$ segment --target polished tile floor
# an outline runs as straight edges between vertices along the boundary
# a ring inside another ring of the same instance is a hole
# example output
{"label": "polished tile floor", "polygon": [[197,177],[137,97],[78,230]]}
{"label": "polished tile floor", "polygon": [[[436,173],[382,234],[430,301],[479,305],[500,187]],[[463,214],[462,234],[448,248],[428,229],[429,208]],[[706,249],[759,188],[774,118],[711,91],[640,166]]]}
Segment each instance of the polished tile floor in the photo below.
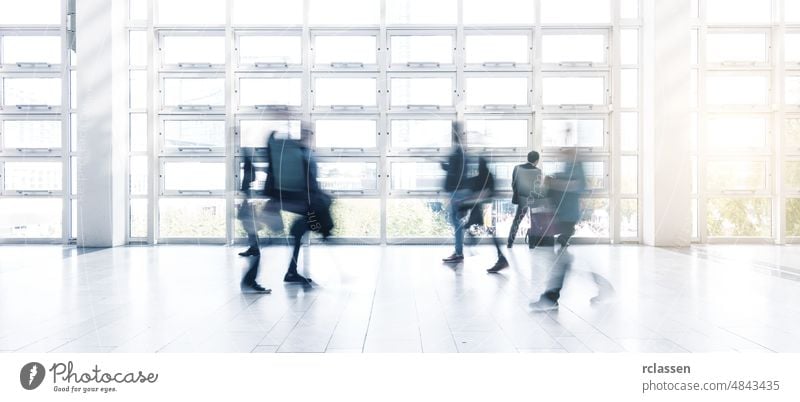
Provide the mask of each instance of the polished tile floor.
{"label": "polished tile floor", "polygon": [[[290,254],[287,247],[264,248],[259,282],[273,290],[271,295],[242,295],[238,285],[247,260],[236,255],[239,248],[195,245],[191,246],[127,247],[86,252],[58,246],[0,246],[0,352],[571,352],[800,352],[800,246],[706,246],[687,249],[663,249],[635,246],[578,245],[570,247],[574,260],[558,312],[534,313],[528,306],[545,288],[547,277],[558,258],[552,251],[518,246],[508,253],[511,267],[496,276],[484,272],[495,260],[490,246],[473,247],[464,263],[454,267],[439,263],[451,250],[446,246],[312,246],[303,250],[301,271],[313,277],[315,286],[285,285],[281,280]],[[616,288],[616,296],[610,304],[592,305],[589,301],[597,292],[590,271],[606,276]]]}

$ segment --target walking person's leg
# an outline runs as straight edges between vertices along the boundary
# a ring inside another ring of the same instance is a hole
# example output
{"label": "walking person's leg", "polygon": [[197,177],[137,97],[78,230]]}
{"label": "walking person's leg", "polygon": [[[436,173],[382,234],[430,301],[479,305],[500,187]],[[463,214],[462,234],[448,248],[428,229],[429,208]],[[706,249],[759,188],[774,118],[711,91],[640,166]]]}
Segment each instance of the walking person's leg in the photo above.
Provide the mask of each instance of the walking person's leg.
{"label": "walking person's leg", "polygon": [[515,214],[508,237],[507,246],[508,248],[512,248],[514,242],[518,231],[519,230],[519,226],[528,209],[527,205],[521,204],[517,206]]}
{"label": "walking person's leg", "polygon": [[256,219],[255,206],[248,201],[244,201],[245,204],[240,207],[245,209],[245,211],[240,213],[240,219],[244,229],[247,234],[249,247],[247,250],[239,253],[239,255],[244,257],[251,256],[256,256],[260,255],[259,240],[257,232],[258,226]]}
{"label": "walking person's leg", "polygon": [[572,221],[566,221],[560,223],[561,232],[558,238],[558,243],[563,247],[567,247],[571,238],[575,233],[575,228],[578,222]]}
{"label": "walking person's leg", "polygon": [[459,205],[457,202],[453,201],[450,208],[450,220],[454,228],[455,246],[454,254],[442,260],[445,262],[458,262],[463,261],[464,226],[462,216],[462,214],[459,209]]}
{"label": "walking person's leg", "polygon": [[290,229],[290,233],[293,238],[293,251],[289,266],[285,275],[284,280],[286,282],[302,283],[306,284],[311,282],[310,278],[306,278],[302,276],[297,272],[298,260],[303,238],[308,229],[306,217],[300,215],[293,223]]}

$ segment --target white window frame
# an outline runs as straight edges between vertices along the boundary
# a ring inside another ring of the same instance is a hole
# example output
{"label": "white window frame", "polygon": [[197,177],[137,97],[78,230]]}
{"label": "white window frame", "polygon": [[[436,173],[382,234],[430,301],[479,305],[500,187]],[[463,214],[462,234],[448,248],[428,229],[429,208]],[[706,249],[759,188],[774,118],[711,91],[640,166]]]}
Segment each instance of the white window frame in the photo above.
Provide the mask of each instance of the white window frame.
{"label": "white window frame", "polygon": [[[495,72],[491,73],[473,72],[465,73],[464,74],[464,81],[462,87],[462,94],[464,103],[466,107],[466,113],[532,113],[534,101],[534,81],[531,73],[527,72]],[[484,104],[478,105],[469,103],[469,80],[472,78],[490,78],[494,79],[511,78],[524,78],[527,82],[527,103],[523,105],[521,104]]]}
{"label": "white window frame", "polygon": [[[600,153],[605,154],[610,152],[611,133],[610,118],[608,114],[546,114],[541,116],[541,121],[560,120],[566,121],[579,120],[602,120],[604,128],[603,139],[603,146],[599,147],[588,147],[576,146],[583,153]],[[544,133],[542,128],[541,134],[542,138],[542,152],[556,152],[568,149],[577,148],[575,147],[553,147],[544,145]]]}
{"label": "white window frame", "polygon": [[[64,93],[69,87],[64,83],[70,79],[64,77],[61,73],[53,72],[48,73],[8,73],[0,73],[0,112],[11,114],[15,113],[28,115],[39,114],[61,114],[69,109],[63,105],[65,99],[69,99],[69,93]],[[62,91],[59,105],[20,104],[10,105],[5,105],[5,79],[60,79],[61,83],[60,87]]]}
{"label": "white window frame", "polygon": [[[311,140],[314,153],[322,157],[327,156],[368,156],[366,155],[378,156],[379,152],[382,147],[382,137],[387,137],[381,133],[385,133],[380,115],[369,115],[327,114],[315,114],[311,116],[311,122],[313,134]],[[340,147],[318,147],[316,142],[318,137],[317,124],[319,120],[326,121],[334,120],[353,121],[374,121],[376,126],[375,139],[375,147],[360,147],[356,148]]]}
{"label": "white window frame", "polygon": [[[234,56],[231,62],[235,70],[240,72],[251,71],[302,71],[304,63],[306,62],[306,53],[302,47],[302,29],[284,29],[280,30],[274,29],[272,30],[236,30],[234,33]],[[301,39],[301,47],[300,51],[301,57],[301,64],[276,63],[264,63],[242,64],[240,55],[241,49],[241,38],[251,36],[267,37],[282,36],[297,37]]]}
{"label": "white window frame", "polygon": [[544,46],[543,42],[545,36],[583,35],[591,36],[602,35],[604,39],[604,61],[600,63],[596,63],[591,61],[561,61],[557,63],[546,63],[542,58],[542,71],[558,71],[571,70],[582,71],[598,69],[599,70],[607,70],[611,65],[610,60],[612,56],[610,49],[610,42],[611,28],[545,28],[541,30],[542,40],[540,52],[544,52]]}
{"label": "white window frame", "polygon": [[207,163],[222,164],[227,168],[226,160],[222,157],[206,157],[202,158],[182,157],[159,157],[159,198],[193,197],[194,198],[217,198],[225,195],[225,189],[217,190],[203,190],[199,189],[189,190],[170,190],[166,189],[165,177],[166,173],[165,166],[168,163]]}
{"label": "white window frame", "polygon": [[[198,148],[188,147],[175,149],[166,147],[166,121],[222,121],[223,123],[227,120],[222,116],[204,115],[159,115],[159,132],[158,134],[159,154],[163,156],[222,156],[225,152],[226,146],[216,147],[204,147]],[[223,144],[226,144],[228,139],[228,129],[226,125],[223,135]]]}
{"label": "white window frame", "polygon": [[467,148],[469,151],[490,152],[494,155],[500,155],[504,154],[518,155],[521,151],[526,153],[534,148],[533,139],[534,141],[534,117],[530,114],[519,114],[515,115],[503,114],[468,114],[464,116],[464,130],[468,129],[468,121],[473,120],[496,120],[500,121],[507,120],[527,120],[527,137],[526,146],[522,147],[476,147],[467,142]]}
{"label": "white window frame", "polygon": [[[302,111],[304,98],[303,92],[303,78],[301,73],[297,72],[287,73],[272,72],[268,73],[242,73],[236,74],[234,87],[235,97],[235,109],[236,113],[257,113],[261,114],[282,113],[298,113]],[[264,105],[243,105],[241,101],[241,79],[272,79],[276,80],[285,79],[291,79],[300,80],[300,105],[295,105],[266,104]]]}
{"label": "white window frame", "polygon": [[452,122],[457,120],[457,116],[455,113],[451,114],[392,114],[388,115],[386,127],[387,136],[387,155],[391,156],[402,155],[423,155],[427,156],[434,155],[444,155],[452,151],[452,133],[448,132],[451,136],[450,143],[447,147],[436,148],[428,147],[394,147],[392,144],[392,122],[396,120],[449,120],[452,127]]}
{"label": "white window frame", "polygon": [[[325,71],[378,71],[381,60],[383,46],[380,37],[380,31],[376,29],[350,29],[346,30],[322,29],[311,29],[310,34],[310,51],[311,59],[309,63],[312,71],[316,72]],[[316,39],[321,36],[346,36],[369,37],[374,37],[375,41],[375,63],[364,63],[344,60],[327,64],[318,63],[316,59]]]}
{"label": "white window frame", "polygon": [[347,198],[374,197],[379,195],[381,191],[381,183],[383,175],[380,158],[374,157],[369,157],[361,156],[357,157],[339,156],[320,156],[316,158],[317,167],[321,164],[350,163],[366,163],[375,164],[376,170],[376,175],[375,179],[376,185],[376,189],[350,190],[327,190],[325,191],[335,196],[339,196]]}
{"label": "white window frame", "polygon": [[[63,186],[63,179],[66,169],[64,161],[61,157],[55,156],[49,156],[47,157],[23,158],[10,158],[4,157],[0,158],[0,196],[27,197],[62,197],[70,194],[70,189]],[[60,190],[42,190],[20,189],[5,189],[7,177],[6,168],[6,163],[56,163],[61,165],[62,173],[62,184]],[[70,164],[68,158],[66,164]]]}
{"label": "white window frame", "polygon": [[[442,188],[434,190],[420,190],[394,189],[392,181],[393,175],[393,168],[395,163],[426,163],[439,164],[447,162],[447,158],[443,156],[419,157],[401,156],[403,157],[392,157],[387,159],[386,166],[387,171],[386,180],[387,193],[389,198],[404,198],[409,196],[415,198],[440,198],[447,194],[443,187],[445,182],[442,182]],[[444,179],[445,173],[442,174]]]}
{"label": "white window frame", "polygon": [[[612,105],[615,105],[611,91],[611,73],[607,71],[571,71],[567,72],[542,72],[542,87],[538,94],[537,98],[544,112],[554,114],[558,113],[605,114],[610,112]],[[543,103],[544,93],[544,85],[543,83],[545,78],[603,78],[604,84],[604,93],[603,97],[605,101],[603,104],[567,104],[551,105]],[[621,96],[616,97],[621,99]]]}
{"label": "white window frame", "polygon": [[766,61],[762,62],[747,62],[725,61],[717,63],[713,63],[706,61],[706,69],[740,69],[744,67],[761,68],[765,68],[769,69],[772,63],[772,36],[770,28],[732,28],[708,28],[705,33],[706,39],[706,44],[705,48],[706,52],[703,56],[704,60],[708,60],[708,39],[708,35],[719,34],[761,34],[765,35],[765,51]]}
{"label": "white window frame", "polygon": [[[21,156],[25,157],[42,156],[60,156],[65,149],[71,151],[71,144],[63,144],[64,119],[58,115],[45,114],[41,115],[4,115],[0,114],[0,156]],[[61,123],[61,128],[59,131],[59,137],[62,141],[61,147],[47,148],[6,148],[4,140],[5,136],[4,125],[5,121],[46,121],[51,122],[55,121]]]}
{"label": "white window frame", "polygon": [[[320,72],[311,74],[311,92],[309,101],[312,113],[335,113],[358,114],[362,113],[374,115],[379,113],[381,106],[382,91],[381,86],[382,82],[380,76],[376,73],[368,73],[364,72],[352,73],[342,73]],[[318,105],[316,101],[316,81],[321,78],[326,79],[336,78],[349,79],[367,78],[375,80],[375,105]]]}
{"label": "white window frame", "polygon": [[[199,31],[181,30],[175,30],[165,29],[157,31],[156,45],[157,47],[158,63],[161,71],[196,71],[221,70],[225,70],[225,64],[203,63],[188,63],[180,62],[176,64],[166,64],[165,49],[163,49],[164,43],[166,37],[220,37],[225,38],[225,31],[221,29]],[[227,55],[223,54],[223,59],[227,58]]]}
{"label": "white window frame", "polygon": [[[532,30],[508,29],[486,29],[464,28],[464,43],[461,48],[464,53],[464,71],[532,71],[533,67],[534,51],[534,42]],[[526,36],[528,40],[527,56],[527,63],[516,64],[516,62],[512,62],[501,60],[487,60],[480,64],[470,63],[466,62],[467,44],[466,39],[471,36]]]}
{"label": "white window frame", "polygon": [[[387,58],[387,67],[388,71],[454,71],[456,67],[456,59],[457,37],[455,29],[421,30],[423,29],[398,29],[395,28],[387,30],[386,42],[385,46]],[[451,62],[442,64],[438,62],[427,61],[400,63],[394,63],[392,60],[392,37],[419,37],[430,36],[450,37],[452,46],[450,57]]]}
{"label": "white window frame", "polygon": [[[387,73],[386,84],[386,97],[387,113],[414,113],[418,114],[422,113],[431,112],[438,114],[452,114],[456,112],[456,105],[458,101],[458,84],[455,72],[421,72],[417,73],[403,72]],[[422,104],[418,105],[414,104],[404,104],[392,105],[392,95],[391,91],[392,79],[396,78],[401,79],[425,79],[429,78],[450,79],[452,83],[451,104],[447,105]]]}
{"label": "white window frame", "polygon": [[[12,64],[7,63],[3,53],[5,45],[0,45],[0,67],[3,72],[25,72],[42,73],[51,72],[58,73],[67,62],[64,59],[63,50],[59,54],[61,57],[61,63],[53,64],[31,60],[22,61]],[[5,37],[53,37],[58,38],[60,42],[62,38],[60,29],[44,28],[32,30],[24,29],[20,29],[0,28],[0,44],[3,44]]]}
{"label": "white window frame", "polygon": [[221,73],[160,73],[158,78],[159,80],[159,103],[158,110],[163,114],[179,114],[184,113],[195,114],[199,113],[216,114],[220,114],[224,113],[226,106],[224,103],[220,105],[166,105],[165,100],[166,96],[165,79],[218,79],[225,80],[225,75]]}
{"label": "white window frame", "polygon": [[242,137],[241,128],[242,121],[295,121],[302,122],[302,116],[298,114],[237,114],[234,118],[235,125],[233,129],[233,134],[234,138],[233,145],[234,149],[233,156],[242,156],[247,152],[252,152],[256,155],[266,155],[267,149],[266,142],[263,147],[241,147],[241,140]]}

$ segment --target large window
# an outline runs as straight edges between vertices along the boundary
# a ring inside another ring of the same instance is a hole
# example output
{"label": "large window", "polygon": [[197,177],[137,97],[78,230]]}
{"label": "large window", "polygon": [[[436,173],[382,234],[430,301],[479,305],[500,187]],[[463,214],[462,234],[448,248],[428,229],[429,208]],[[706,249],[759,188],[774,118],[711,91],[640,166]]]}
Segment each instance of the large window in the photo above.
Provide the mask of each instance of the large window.
{"label": "large window", "polygon": [[56,241],[65,242],[75,237],[77,182],[75,172],[78,160],[77,137],[73,131],[76,103],[76,92],[73,85],[77,70],[74,54],[65,47],[66,9],[62,0],[34,0],[23,3],[0,2],[0,242],[39,241]]}
{"label": "large window", "polygon": [[[129,234],[131,242],[236,241],[244,235],[235,218],[235,208],[246,196],[239,191],[244,155],[256,156],[254,186],[264,185],[267,170],[266,147],[269,134],[301,139],[301,128],[314,132],[307,140],[317,154],[320,185],[335,195],[336,235],[371,242],[408,242],[451,237],[442,163],[453,149],[453,122],[463,122],[463,139],[470,157],[484,154],[497,181],[498,199],[484,210],[484,222],[490,230],[473,228],[479,235],[508,232],[515,209],[511,202],[511,173],[531,149],[539,151],[548,173],[560,168],[555,162],[564,148],[578,147],[585,156],[589,189],[578,234],[596,241],[635,241],[639,239],[641,102],[641,26],[639,0],[339,0],[153,0],[154,10],[147,9],[148,2],[131,2],[129,27],[130,103],[130,216]],[[31,38],[24,36],[0,42],[10,57],[0,61],[8,73],[0,73],[11,94],[7,105],[59,109],[61,97],[35,98],[24,88],[55,86],[63,78],[56,74],[37,76],[35,82],[18,81],[19,61],[59,65],[46,36]],[[51,131],[59,129],[51,119],[9,119],[2,148],[13,153],[54,151],[65,146]],[[747,94],[742,101],[773,93],[769,75],[745,75]],[[745,32],[751,61],[771,36],[771,32]],[[742,62],[727,54],[731,39],[721,38],[720,62]],[[752,120],[745,146],[759,142],[758,122]],[[476,159],[470,159],[470,173],[477,170]]]}

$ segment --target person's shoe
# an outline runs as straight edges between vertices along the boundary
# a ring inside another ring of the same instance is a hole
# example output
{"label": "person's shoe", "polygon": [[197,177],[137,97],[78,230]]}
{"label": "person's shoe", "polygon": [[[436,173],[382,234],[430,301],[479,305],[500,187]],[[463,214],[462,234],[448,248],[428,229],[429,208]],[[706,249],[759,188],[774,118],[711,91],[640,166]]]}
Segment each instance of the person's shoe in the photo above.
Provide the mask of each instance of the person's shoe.
{"label": "person's shoe", "polygon": [[493,267],[487,270],[488,273],[497,273],[504,269],[508,268],[509,264],[506,258],[500,258]]}
{"label": "person's shoe", "polygon": [[249,294],[269,294],[271,293],[271,289],[267,289],[256,283],[249,285],[242,285],[241,287],[242,293]]}
{"label": "person's shoe", "polygon": [[243,257],[254,256],[259,256],[260,254],[260,250],[256,247],[251,247],[246,250],[242,252],[238,253],[238,255]]}
{"label": "person's shoe", "polygon": [[507,244],[507,248],[510,249],[512,249],[513,245],[513,242],[508,242]]}
{"label": "person's shoe", "polygon": [[529,306],[533,311],[538,312],[543,312],[557,310],[559,306],[557,301],[553,301],[546,298],[540,298],[538,301],[530,303]]}
{"label": "person's shoe", "polygon": [[284,277],[284,282],[290,283],[311,284],[312,280],[309,278],[304,277],[295,272],[287,272],[285,276]]}
{"label": "person's shoe", "polygon": [[464,259],[464,255],[454,254],[446,258],[442,259],[443,262],[448,263],[453,263],[462,262]]}

